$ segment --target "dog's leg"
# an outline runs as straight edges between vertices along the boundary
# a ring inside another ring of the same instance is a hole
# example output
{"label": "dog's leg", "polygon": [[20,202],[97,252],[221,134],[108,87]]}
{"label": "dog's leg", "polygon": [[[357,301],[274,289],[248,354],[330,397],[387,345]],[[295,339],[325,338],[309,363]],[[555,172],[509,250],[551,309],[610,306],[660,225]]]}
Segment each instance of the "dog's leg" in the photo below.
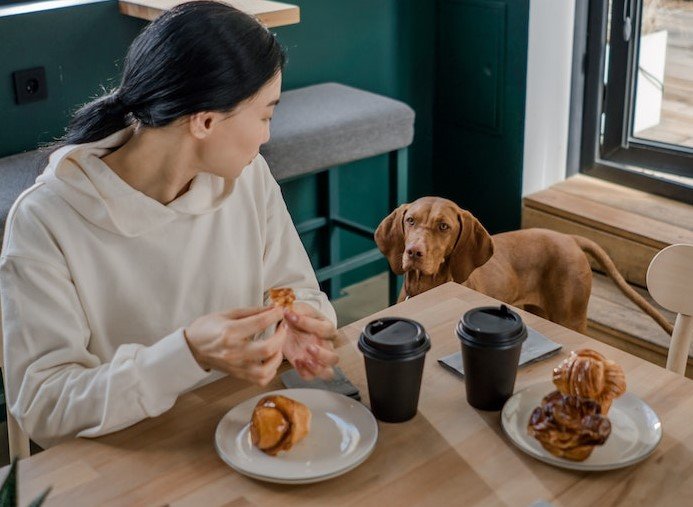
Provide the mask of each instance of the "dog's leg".
{"label": "dog's leg", "polygon": [[571,287],[567,288],[563,293],[563,297],[554,299],[547,304],[547,319],[573,330],[584,334],[587,329],[587,318],[588,306],[591,289],[591,271],[581,280],[575,280]]}

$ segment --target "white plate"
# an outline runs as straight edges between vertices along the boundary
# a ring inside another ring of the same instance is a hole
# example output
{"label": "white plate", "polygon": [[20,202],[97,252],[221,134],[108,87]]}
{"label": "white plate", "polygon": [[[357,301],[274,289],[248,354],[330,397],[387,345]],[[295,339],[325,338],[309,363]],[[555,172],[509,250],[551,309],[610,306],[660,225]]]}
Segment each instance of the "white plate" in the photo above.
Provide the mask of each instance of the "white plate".
{"label": "white plate", "polygon": [[584,471],[605,471],[630,466],[647,458],[655,449],[662,437],[662,426],[659,418],[649,405],[632,393],[627,392],[614,401],[608,413],[612,428],[611,433],[604,445],[595,447],[592,453],[585,461],[577,462],[557,457],[546,451],[536,439],[528,434],[527,427],[532,411],[539,406],[543,397],[556,389],[552,382],[547,382],[533,385],[513,395],[504,405],[501,416],[502,427],[513,443],[523,451],[537,459],[559,467]]}
{"label": "white plate", "polygon": [[[378,434],[377,422],[371,412],[360,403],[344,395],[317,389],[286,389],[262,394],[242,402],[227,413],[218,424],[215,436],[215,446],[218,454],[227,464],[240,473],[264,481],[288,484],[305,484],[329,479],[350,471],[368,458],[375,446]],[[261,398],[274,394],[280,394],[305,404],[312,412],[311,429],[307,436],[290,450],[273,457],[264,453],[251,444],[249,424],[254,407]]]}

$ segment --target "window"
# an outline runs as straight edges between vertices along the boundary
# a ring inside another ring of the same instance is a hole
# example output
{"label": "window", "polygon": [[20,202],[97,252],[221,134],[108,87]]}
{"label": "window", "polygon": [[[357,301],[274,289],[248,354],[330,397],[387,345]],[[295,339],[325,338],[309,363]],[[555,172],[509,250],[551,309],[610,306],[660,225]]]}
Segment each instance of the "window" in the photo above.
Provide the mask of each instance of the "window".
{"label": "window", "polygon": [[693,203],[693,0],[589,0],[584,66],[585,72],[580,170],[587,174],[687,202]]}

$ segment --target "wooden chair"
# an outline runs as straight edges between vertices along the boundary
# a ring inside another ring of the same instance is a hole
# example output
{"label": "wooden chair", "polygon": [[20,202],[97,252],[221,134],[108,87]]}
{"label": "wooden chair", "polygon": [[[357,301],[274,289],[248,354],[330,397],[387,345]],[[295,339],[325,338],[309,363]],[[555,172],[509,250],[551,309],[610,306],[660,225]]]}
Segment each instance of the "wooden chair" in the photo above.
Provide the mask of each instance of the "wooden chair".
{"label": "wooden chair", "polygon": [[668,247],[659,252],[652,260],[649,266],[646,279],[648,289],[652,297],[663,307],[678,314],[676,320],[672,336],[667,359],[666,368],[677,373],[685,374],[686,367],[690,346],[693,339],[693,245],[681,244],[676,244]]}
{"label": "wooden chair", "polygon": [[[5,402],[10,460],[17,458],[22,459],[30,456],[30,440],[27,434],[21,428],[16,420],[10,412],[6,397],[7,387],[7,377],[5,372],[4,359],[4,343],[2,331],[2,327],[0,325],[0,365],[2,369],[2,378],[5,389]],[[0,307],[0,323],[1,321],[1,309]]]}

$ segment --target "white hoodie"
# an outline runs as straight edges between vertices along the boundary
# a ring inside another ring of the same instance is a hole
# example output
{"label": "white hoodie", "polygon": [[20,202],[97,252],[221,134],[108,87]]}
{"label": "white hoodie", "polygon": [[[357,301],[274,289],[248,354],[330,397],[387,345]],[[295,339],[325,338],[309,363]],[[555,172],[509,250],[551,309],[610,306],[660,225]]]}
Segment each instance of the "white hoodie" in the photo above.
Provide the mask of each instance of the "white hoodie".
{"label": "white hoodie", "polygon": [[309,302],[336,323],[333,307],[319,288],[311,265],[288,213],[279,188],[263,158],[259,154],[234,182],[206,173],[198,174],[187,192],[166,206],[127,185],[100,159],[133,135],[129,128],[94,143],[66,146],[53,153],[46,169],[34,185],[18,198],[8,216],[0,263],[0,281],[7,403],[23,429],[43,448],[74,436],[93,437],[113,432],[168,410],[180,394],[212,378],[195,362],[181,330],[198,317],[212,312],[266,304],[269,288],[287,286],[295,288],[299,300]]}

